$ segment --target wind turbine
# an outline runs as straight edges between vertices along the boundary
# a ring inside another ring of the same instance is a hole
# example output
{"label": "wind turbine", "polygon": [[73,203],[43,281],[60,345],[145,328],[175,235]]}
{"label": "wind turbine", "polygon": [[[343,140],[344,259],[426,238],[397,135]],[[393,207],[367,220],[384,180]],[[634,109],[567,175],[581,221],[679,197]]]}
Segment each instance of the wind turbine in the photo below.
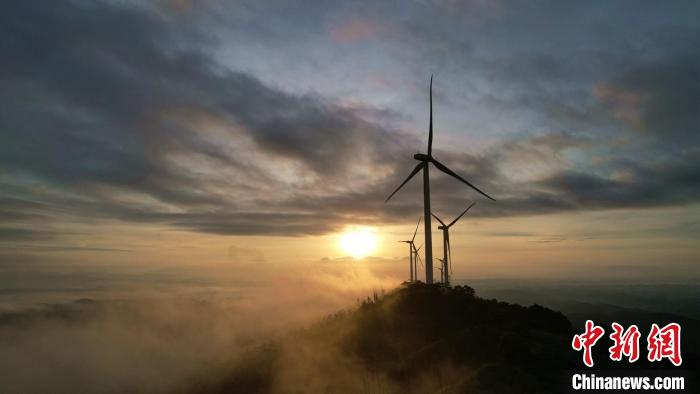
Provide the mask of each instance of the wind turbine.
{"label": "wind turbine", "polygon": [[457,217],[453,221],[446,225],[437,215],[431,213],[431,215],[437,219],[441,225],[437,228],[443,231],[443,259],[439,259],[443,265],[443,283],[449,286],[449,278],[451,271],[451,247],[449,237],[449,228],[453,225],[471,208],[477,203],[475,202],[469,206]]}
{"label": "wind turbine", "polygon": [[413,236],[411,240],[398,241],[404,243],[409,243],[409,257],[410,277],[410,281],[413,282],[417,276],[417,272],[414,271],[414,248],[415,250],[414,242],[417,232],[419,226],[422,218],[420,217]]}
{"label": "wind turbine", "polygon": [[442,264],[443,262],[443,266],[437,266],[436,268],[440,271],[440,275],[441,281],[442,283],[446,283],[444,281],[444,261],[446,260],[438,258],[438,262],[439,260]]}
{"label": "wind turbine", "polygon": [[423,266],[423,262],[420,257],[419,252],[423,245],[422,244],[417,248],[415,248],[415,243],[414,246],[414,256],[415,254],[414,261],[414,265],[415,279],[417,282],[418,278],[418,262],[420,262]]}
{"label": "wind turbine", "polygon": [[427,154],[418,153],[414,155],[414,160],[420,161],[408,176],[388,197],[384,202],[387,202],[413,177],[422,170],[423,174],[424,217],[425,235],[425,255],[426,283],[431,284],[433,279],[432,249],[430,195],[429,172],[429,163],[431,163],[441,171],[461,181],[489,199],[494,200],[494,199],[441,163],[432,156],[433,125],[432,104],[432,81],[433,77],[431,75],[430,84],[430,116],[428,146]]}

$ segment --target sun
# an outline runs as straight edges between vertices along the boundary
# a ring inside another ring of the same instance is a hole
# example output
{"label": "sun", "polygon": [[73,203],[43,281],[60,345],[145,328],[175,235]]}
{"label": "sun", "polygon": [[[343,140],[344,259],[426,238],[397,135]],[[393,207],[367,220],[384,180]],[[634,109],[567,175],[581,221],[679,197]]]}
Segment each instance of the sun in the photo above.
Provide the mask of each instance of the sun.
{"label": "sun", "polygon": [[375,233],[371,228],[353,228],[341,234],[340,241],[340,245],[344,252],[345,252],[357,259],[363,258],[375,250],[377,243],[377,237]]}

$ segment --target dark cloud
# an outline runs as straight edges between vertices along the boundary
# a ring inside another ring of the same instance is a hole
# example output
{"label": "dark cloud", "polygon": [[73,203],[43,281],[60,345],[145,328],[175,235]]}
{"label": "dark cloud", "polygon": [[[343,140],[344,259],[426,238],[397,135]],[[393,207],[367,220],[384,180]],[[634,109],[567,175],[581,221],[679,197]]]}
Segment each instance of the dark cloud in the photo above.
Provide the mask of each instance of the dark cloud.
{"label": "dark cloud", "polygon": [[44,240],[52,237],[51,236],[50,233],[42,232],[28,229],[20,228],[16,228],[0,227],[0,241],[23,241],[40,240]]}
{"label": "dark cloud", "polygon": [[[189,13],[121,3],[68,1],[37,8],[21,1],[10,1],[0,15],[0,130],[0,166],[3,170],[0,217],[10,223],[0,234],[4,240],[40,240],[45,234],[28,228],[74,216],[163,224],[182,229],[220,234],[302,235],[335,231],[347,222],[376,223],[411,220],[420,207],[418,178],[388,205],[382,201],[413,167],[410,154],[423,149],[425,141],[393,126],[404,115],[392,109],[346,104],[318,93],[293,93],[261,80],[251,73],[229,69],[217,60],[217,38]],[[502,22],[514,22],[513,28],[532,26],[537,13],[503,5],[485,10],[488,19],[469,18],[463,26],[450,17],[440,29],[430,30],[420,18],[372,21],[382,25],[362,40],[388,38],[395,43],[406,26],[413,26],[419,53],[433,47],[457,60],[444,74],[463,69],[498,90],[476,89],[480,102],[510,111],[534,114],[523,127],[537,130],[503,140],[479,155],[453,145],[445,150],[444,139],[436,137],[436,157],[499,200],[489,204],[451,178],[432,170],[436,210],[457,211],[472,199],[481,201],[473,214],[490,217],[538,214],[576,210],[677,205],[698,202],[698,59],[691,42],[664,46],[663,54],[656,53],[659,42],[647,42],[655,56],[645,57],[630,49],[614,55],[611,46],[624,41],[618,33],[597,54],[586,44],[578,53],[567,47],[560,53],[535,40],[515,51],[505,51],[499,34],[492,36],[492,52],[458,32],[494,32]],[[642,136],[610,155],[610,141],[626,138]],[[677,42],[695,32],[686,28],[665,33]],[[546,166],[523,179],[516,171],[534,165]],[[602,156],[602,164],[583,163],[576,156]],[[246,18],[221,12],[216,21]],[[678,142],[663,152],[658,140]],[[436,12],[444,17],[452,6],[440,5]],[[296,31],[290,34],[300,40],[306,35]],[[533,37],[546,32],[533,29]]]}
{"label": "dark cloud", "polygon": [[[598,86],[598,92],[602,101],[607,105],[613,116],[630,125],[631,129],[652,134],[656,142],[668,145],[683,145],[690,144],[697,146],[700,141],[700,67],[700,55],[691,48],[688,53],[675,54],[670,58],[652,62],[632,65],[610,80]],[[700,43],[700,39],[696,39],[694,47]],[[700,37],[700,32],[695,33]]]}
{"label": "dark cloud", "polygon": [[[28,7],[25,3],[15,2],[5,6],[2,31],[5,60],[0,71],[4,88],[2,95],[2,165],[22,180],[38,178],[52,186],[81,194],[85,199],[65,208],[81,213],[101,213],[131,220],[158,220],[189,229],[220,233],[268,233],[291,234],[329,231],[328,219],[312,217],[311,212],[239,213],[239,201],[219,189],[233,186],[236,192],[262,199],[267,190],[255,186],[254,181],[280,187],[290,175],[317,178],[310,186],[319,189],[330,179],[347,174],[358,161],[375,162],[379,154],[392,161],[394,147],[387,131],[354,112],[314,95],[297,96],[266,86],[250,75],[223,69],[213,63],[205,50],[182,49],[174,31],[176,22],[150,9],[99,3],[69,2],[44,8]],[[115,202],[115,193],[135,193],[181,209],[175,214]],[[197,160],[232,176],[230,181],[221,180],[224,175],[199,174],[190,163],[183,164],[177,159]],[[207,137],[204,127],[224,127],[229,150]],[[237,156],[236,146],[250,139],[254,143],[243,153],[256,161]],[[283,160],[276,170],[263,170],[265,160]],[[283,174],[289,166],[301,166],[297,174]],[[314,230],[304,229],[317,219]],[[305,195],[306,190],[290,190]]]}

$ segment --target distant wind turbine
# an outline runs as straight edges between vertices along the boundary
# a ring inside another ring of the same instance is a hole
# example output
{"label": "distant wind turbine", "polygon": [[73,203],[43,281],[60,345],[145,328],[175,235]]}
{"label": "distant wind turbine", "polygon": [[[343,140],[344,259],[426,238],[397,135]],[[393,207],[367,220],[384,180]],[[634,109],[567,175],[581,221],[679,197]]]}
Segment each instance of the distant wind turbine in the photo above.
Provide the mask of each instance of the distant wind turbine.
{"label": "distant wind turbine", "polygon": [[404,243],[409,243],[409,256],[410,278],[410,282],[416,281],[417,273],[414,269],[414,250],[415,248],[414,241],[422,218],[420,217],[413,236],[410,240],[398,241]]}
{"label": "distant wind turbine", "polygon": [[422,267],[423,266],[423,262],[420,257],[419,252],[423,245],[422,244],[417,248],[415,248],[415,243],[414,246],[414,265],[415,279],[417,282],[418,278],[418,262],[420,262]]}
{"label": "distant wind turbine", "polygon": [[426,283],[431,284],[433,280],[432,247],[430,204],[429,163],[431,163],[441,171],[461,181],[489,199],[494,200],[494,199],[441,163],[432,156],[433,125],[432,102],[432,81],[433,77],[431,75],[430,84],[430,116],[428,146],[427,154],[418,153],[414,155],[414,160],[420,161],[405,180],[386,198],[386,203],[413,177],[422,170],[423,174],[424,219],[425,233],[425,255]]}
{"label": "distant wind turbine", "polygon": [[444,259],[442,259],[438,258],[438,262],[439,260],[442,264],[442,266],[438,265],[436,268],[440,271],[440,281],[443,283],[445,283],[444,274]]}
{"label": "distant wind turbine", "polygon": [[439,259],[443,265],[442,274],[443,278],[442,282],[449,286],[449,279],[451,272],[451,248],[449,236],[449,231],[450,227],[456,223],[466,212],[476,204],[476,201],[468,207],[457,217],[453,221],[446,225],[437,215],[431,213],[431,215],[437,219],[441,225],[437,228],[443,231],[443,259]]}

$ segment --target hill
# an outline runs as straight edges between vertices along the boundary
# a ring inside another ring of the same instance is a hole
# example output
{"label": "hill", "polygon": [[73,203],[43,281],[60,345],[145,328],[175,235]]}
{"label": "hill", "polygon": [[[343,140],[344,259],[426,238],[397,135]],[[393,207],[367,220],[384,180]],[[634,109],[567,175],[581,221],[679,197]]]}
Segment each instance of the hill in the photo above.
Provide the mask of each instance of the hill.
{"label": "hill", "polygon": [[577,366],[576,354],[570,350],[572,331],[571,324],[563,314],[536,305],[528,307],[480,298],[467,286],[450,287],[413,283],[381,296],[377,295],[361,302],[357,308],[335,314],[308,328],[255,348],[216,379],[200,377],[184,391],[202,393],[233,392],[260,393],[358,393],[430,392],[459,393],[548,393],[560,391],[562,384],[560,371]]}

